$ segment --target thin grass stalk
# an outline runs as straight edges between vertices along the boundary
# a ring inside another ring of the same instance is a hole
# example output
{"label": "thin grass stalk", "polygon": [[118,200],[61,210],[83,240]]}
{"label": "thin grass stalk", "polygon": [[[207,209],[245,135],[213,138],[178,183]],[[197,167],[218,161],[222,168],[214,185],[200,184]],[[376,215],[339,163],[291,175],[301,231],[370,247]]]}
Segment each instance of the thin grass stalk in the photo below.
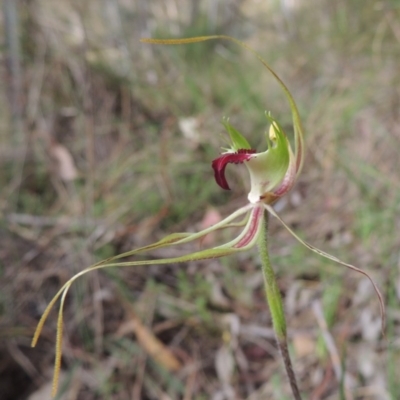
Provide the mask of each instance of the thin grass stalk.
{"label": "thin grass stalk", "polygon": [[294,399],[297,400],[301,400],[300,392],[297,383],[296,376],[293,369],[288,348],[286,321],[282,299],[272,266],[270,261],[268,249],[268,229],[269,213],[265,211],[264,216],[263,226],[258,239],[258,245],[262,268],[266,295],[272,318],[273,326],[278,346],[280,350],[290,384]]}
{"label": "thin grass stalk", "polygon": [[6,48],[7,49],[5,56],[7,71],[9,76],[7,80],[10,110],[12,117],[12,126],[14,138],[14,143],[20,144],[22,138],[22,129],[21,102],[22,94],[21,90],[22,84],[21,57],[20,38],[17,1],[13,0],[4,0],[3,4],[4,26],[4,33]]}

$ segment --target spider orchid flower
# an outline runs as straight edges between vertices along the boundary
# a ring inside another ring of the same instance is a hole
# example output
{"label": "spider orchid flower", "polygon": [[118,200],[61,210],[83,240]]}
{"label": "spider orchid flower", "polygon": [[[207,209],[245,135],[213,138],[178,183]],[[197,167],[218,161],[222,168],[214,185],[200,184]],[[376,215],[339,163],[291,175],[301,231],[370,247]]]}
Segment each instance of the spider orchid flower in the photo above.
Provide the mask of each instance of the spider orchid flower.
{"label": "spider orchid flower", "polygon": [[[290,92],[282,81],[269,65],[252,49],[242,42],[228,36],[208,36],[194,38],[170,40],[146,39],[141,41],[156,44],[183,44],[201,42],[207,40],[222,39],[231,41],[252,52],[277,81],[286,96],[291,109],[294,137],[294,150],[279,123],[271,115],[265,114],[271,126],[266,136],[267,148],[264,152],[256,152],[242,135],[225,120],[224,124],[230,139],[230,147],[211,163],[217,184],[223,189],[230,190],[225,175],[225,169],[229,163],[244,164],[248,170],[251,189],[248,195],[248,203],[215,225],[196,233],[174,233],[150,245],[108,258],[89,267],[76,274],[63,285],[48,305],[39,322],[32,341],[32,347],[36,345],[46,320],[56,302],[60,300],[58,315],[53,384],[53,396],[57,392],[61,363],[63,320],[63,311],[67,294],[72,284],[79,278],[91,271],[115,267],[129,267],[159,264],[172,264],[223,257],[246,251],[258,245],[263,266],[267,296],[278,341],[286,342],[286,326],[281,299],[269,261],[266,244],[266,215],[271,214],[278,219],[289,232],[302,244],[315,253],[365,275],[371,282],[379,298],[383,328],[385,317],[383,298],[378,288],[368,273],[312,246],[299,237],[280,217],[271,205],[292,188],[300,172],[303,162],[304,155],[303,132],[300,118],[296,104]],[[177,257],[147,260],[131,260],[131,257],[169,246],[176,246],[199,240],[212,231],[242,227],[241,231],[232,241],[209,248],[197,251]],[[129,261],[119,261],[128,257]]]}
{"label": "spider orchid flower", "polygon": [[248,195],[248,199],[251,204],[264,203],[271,204],[290,190],[295,182],[297,173],[301,162],[296,163],[296,158],[290,145],[289,141],[277,121],[267,114],[267,118],[271,124],[269,129],[269,133],[266,137],[267,145],[267,150],[256,154],[256,150],[252,149],[245,138],[235,129],[231,126],[227,120],[223,121],[231,140],[231,147],[228,149],[219,157],[212,162],[216,182],[222,188],[226,190],[230,189],[225,177],[225,169],[228,163],[238,164],[243,162],[249,171],[251,190]]}
{"label": "spider orchid flower", "polygon": [[[225,120],[224,125],[230,137],[231,147],[227,149],[217,158],[212,163],[216,182],[222,189],[230,190],[229,186],[225,177],[225,168],[229,163],[246,165],[249,173],[251,189],[248,195],[249,205],[257,210],[261,208],[268,212],[278,219],[293,237],[310,250],[321,256],[362,274],[368,278],[372,284],[379,300],[382,322],[382,333],[385,325],[385,314],[383,298],[375,282],[368,273],[329,254],[313,246],[302,239],[284,222],[271,205],[290,190],[293,186],[303,163],[303,149],[302,128],[300,124],[295,125],[295,134],[296,152],[292,151],[289,141],[278,122],[268,114],[265,115],[271,124],[267,138],[268,149],[264,152],[257,153],[242,135]],[[263,224],[263,213],[253,213],[251,219],[253,226],[249,225],[246,228],[261,235],[261,230],[259,226]],[[293,121],[301,121],[296,107],[292,107]]]}

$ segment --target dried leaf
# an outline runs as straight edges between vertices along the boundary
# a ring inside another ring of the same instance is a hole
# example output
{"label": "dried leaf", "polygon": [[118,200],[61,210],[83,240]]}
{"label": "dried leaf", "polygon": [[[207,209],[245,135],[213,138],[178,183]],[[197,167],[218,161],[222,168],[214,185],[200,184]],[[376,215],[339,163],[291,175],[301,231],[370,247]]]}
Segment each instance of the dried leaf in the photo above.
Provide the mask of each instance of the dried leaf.
{"label": "dried leaf", "polygon": [[177,371],[181,368],[181,364],[177,358],[173,354],[152,332],[152,331],[142,324],[140,320],[133,311],[131,306],[126,304],[129,313],[130,321],[126,324],[123,325],[123,329],[119,333],[127,334],[129,330],[134,332],[139,343],[142,347],[152,358],[166,369],[173,372]]}
{"label": "dried leaf", "polygon": [[315,341],[310,337],[306,335],[302,334],[295,334],[292,340],[293,344],[296,354],[299,358],[304,357],[310,354],[315,353]]}
{"label": "dried leaf", "polygon": [[216,353],[215,362],[215,366],[219,380],[223,383],[229,383],[231,380],[233,375],[235,364],[234,359],[232,353],[230,349],[227,345],[223,345]]}
{"label": "dried leaf", "polygon": [[72,156],[66,147],[60,144],[53,144],[50,149],[51,155],[57,163],[57,172],[60,178],[65,181],[71,181],[77,178],[78,174]]}
{"label": "dried leaf", "polygon": [[216,277],[212,273],[208,273],[206,276],[207,281],[211,284],[211,286],[210,301],[212,305],[223,308],[229,308],[230,304],[229,300],[225,295],[222,290],[220,283]]}
{"label": "dried leaf", "polygon": [[180,129],[184,137],[189,140],[193,143],[197,145],[201,141],[201,137],[198,127],[199,129],[199,122],[197,118],[193,117],[189,117],[187,118],[181,118],[178,123]]}

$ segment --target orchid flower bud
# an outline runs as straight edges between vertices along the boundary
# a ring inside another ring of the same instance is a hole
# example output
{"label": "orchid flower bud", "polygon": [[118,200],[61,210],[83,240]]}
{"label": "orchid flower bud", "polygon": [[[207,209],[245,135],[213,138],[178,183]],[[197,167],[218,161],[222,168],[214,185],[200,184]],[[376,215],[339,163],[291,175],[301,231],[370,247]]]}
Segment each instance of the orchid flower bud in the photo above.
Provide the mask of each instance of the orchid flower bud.
{"label": "orchid flower bud", "polygon": [[261,202],[270,204],[287,192],[293,186],[296,176],[296,164],[294,155],[289,142],[284,132],[276,120],[269,115],[265,115],[271,124],[266,140],[268,149],[266,151],[258,153],[251,147],[245,138],[225,120],[224,124],[230,137],[231,143],[231,147],[213,161],[212,166],[214,170],[216,182],[224,189],[228,190],[230,189],[225,177],[225,169],[228,163],[244,163],[248,170],[250,175],[250,183],[251,187],[248,197],[249,202],[253,204]]}

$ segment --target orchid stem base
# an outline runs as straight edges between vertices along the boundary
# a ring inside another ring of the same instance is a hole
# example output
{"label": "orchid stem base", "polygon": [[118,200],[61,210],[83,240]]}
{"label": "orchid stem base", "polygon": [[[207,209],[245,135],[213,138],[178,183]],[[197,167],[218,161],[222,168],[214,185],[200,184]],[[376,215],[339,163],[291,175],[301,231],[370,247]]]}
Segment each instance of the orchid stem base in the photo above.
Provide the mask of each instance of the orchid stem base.
{"label": "orchid stem base", "polygon": [[294,399],[297,400],[301,400],[300,392],[297,383],[296,376],[293,369],[288,347],[286,321],[285,317],[283,304],[281,295],[276,281],[275,274],[271,265],[268,249],[268,230],[269,212],[264,212],[264,226],[258,240],[258,245],[263,273],[266,295],[271,314],[274,329],[277,341],[282,357],[290,384]]}

